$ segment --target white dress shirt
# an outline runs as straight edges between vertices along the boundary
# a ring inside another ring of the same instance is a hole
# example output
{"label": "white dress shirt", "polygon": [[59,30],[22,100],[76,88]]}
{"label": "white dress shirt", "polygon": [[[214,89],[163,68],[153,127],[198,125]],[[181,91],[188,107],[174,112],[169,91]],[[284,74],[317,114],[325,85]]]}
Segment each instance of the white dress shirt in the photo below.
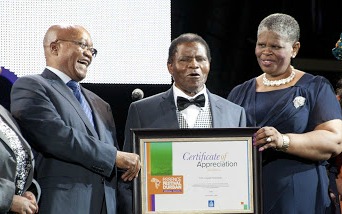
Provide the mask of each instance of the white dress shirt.
{"label": "white dress shirt", "polygon": [[[202,109],[202,107],[199,107],[195,105],[190,105],[190,106],[180,112],[184,118],[187,122],[189,128],[193,128],[194,126],[198,115]],[[208,104],[208,96],[206,90],[206,86],[204,85],[203,89],[194,96],[189,96],[182,91],[173,84],[173,88],[174,98],[176,106],[177,106],[177,96],[183,97],[190,100],[190,99],[194,99],[196,97],[201,94],[204,94],[205,98],[205,105],[203,108],[207,106]]]}

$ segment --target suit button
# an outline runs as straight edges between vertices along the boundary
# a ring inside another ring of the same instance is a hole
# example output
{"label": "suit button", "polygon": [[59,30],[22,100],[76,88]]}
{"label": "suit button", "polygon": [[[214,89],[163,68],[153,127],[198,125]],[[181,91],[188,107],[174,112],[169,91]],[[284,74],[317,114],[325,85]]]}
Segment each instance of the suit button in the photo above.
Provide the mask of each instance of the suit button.
{"label": "suit button", "polygon": [[104,178],[101,178],[101,183],[103,184],[105,180]]}

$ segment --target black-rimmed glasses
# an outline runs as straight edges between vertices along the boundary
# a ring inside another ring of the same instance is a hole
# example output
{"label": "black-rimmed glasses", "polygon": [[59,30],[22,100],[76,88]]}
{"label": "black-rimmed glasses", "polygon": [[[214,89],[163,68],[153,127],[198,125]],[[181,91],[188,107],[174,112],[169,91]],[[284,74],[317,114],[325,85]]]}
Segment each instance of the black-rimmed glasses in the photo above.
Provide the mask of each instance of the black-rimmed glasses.
{"label": "black-rimmed glasses", "polygon": [[92,54],[92,55],[94,58],[97,54],[97,50],[95,48],[91,47],[90,47],[86,44],[83,42],[76,41],[70,40],[66,40],[58,39],[54,42],[58,43],[59,41],[64,42],[69,42],[74,43],[74,44],[79,46],[83,49],[85,49],[89,50]]}

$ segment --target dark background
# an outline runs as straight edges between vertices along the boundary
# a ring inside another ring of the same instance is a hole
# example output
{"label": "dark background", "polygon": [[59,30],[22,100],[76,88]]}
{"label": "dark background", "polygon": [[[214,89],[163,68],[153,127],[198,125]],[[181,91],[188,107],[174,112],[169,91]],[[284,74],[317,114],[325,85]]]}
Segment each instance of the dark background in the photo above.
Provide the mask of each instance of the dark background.
{"label": "dark background", "polygon": [[[257,29],[258,25],[263,18],[272,13],[280,12],[293,16],[298,22],[301,28],[301,48],[293,63],[295,67],[309,73],[324,76],[329,79],[333,86],[342,75],[342,62],[336,60],[331,52],[342,31],[342,0],[237,0],[171,0],[171,19],[172,39],[183,33],[191,32],[199,34],[207,41],[211,49],[212,58],[210,75],[206,84],[210,91],[226,98],[230,90],[235,86],[262,73],[258,66],[254,53]],[[167,90],[171,85],[124,85],[84,84],[82,85],[96,93],[111,105],[117,128],[119,144],[122,145],[124,127],[129,105],[132,101],[131,94],[136,87],[143,90],[146,97]],[[115,76],[115,67],[111,73]]]}

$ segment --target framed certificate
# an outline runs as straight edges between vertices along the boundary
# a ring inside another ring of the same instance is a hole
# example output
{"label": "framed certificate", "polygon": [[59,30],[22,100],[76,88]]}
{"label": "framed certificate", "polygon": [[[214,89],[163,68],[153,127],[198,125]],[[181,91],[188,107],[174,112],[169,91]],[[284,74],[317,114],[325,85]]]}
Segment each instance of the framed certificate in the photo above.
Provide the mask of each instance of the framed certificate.
{"label": "framed certificate", "polygon": [[262,214],[261,179],[261,159],[259,153],[252,143],[253,134],[257,131],[257,128],[217,128],[213,129],[133,129],[133,151],[140,155],[142,167],[138,178],[134,179],[133,192],[134,214],[179,213],[189,214],[199,213],[203,214],[210,213],[249,213]]}

